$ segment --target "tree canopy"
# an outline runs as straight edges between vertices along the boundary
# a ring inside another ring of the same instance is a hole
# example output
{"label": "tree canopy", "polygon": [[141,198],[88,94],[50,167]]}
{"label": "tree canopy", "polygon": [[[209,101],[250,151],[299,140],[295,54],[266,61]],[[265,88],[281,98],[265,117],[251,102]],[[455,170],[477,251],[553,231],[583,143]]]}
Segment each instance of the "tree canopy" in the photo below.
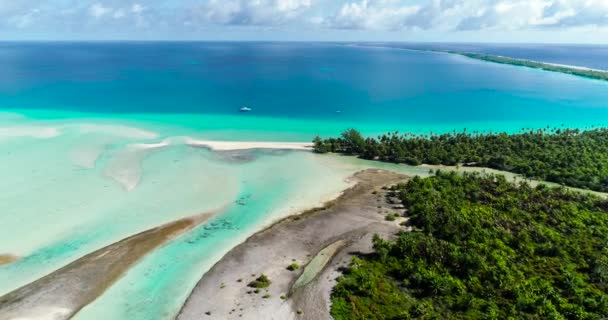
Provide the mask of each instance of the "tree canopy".
{"label": "tree canopy", "polygon": [[391,190],[406,206],[413,232],[401,233],[393,242],[374,237],[375,254],[355,258],[349,268],[340,279],[332,294],[332,315],[336,320],[357,319],[606,319],[608,313],[608,201],[562,188],[549,188],[543,185],[533,188],[524,183],[514,184],[502,176],[446,173],[439,172],[436,176],[424,179],[415,178]]}
{"label": "tree canopy", "polygon": [[576,129],[533,130],[517,134],[495,133],[479,133],[469,134],[465,132],[436,135],[421,135],[392,133],[383,135],[377,138],[363,138],[360,133],[353,129],[349,129],[337,138],[322,139],[318,137],[314,140],[314,151],[321,153],[333,152],[359,156],[367,159],[414,165],[426,164],[465,165],[486,167],[521,174],[527,177],[553,182],[574,187],[604,192],[608,192],[608,129],[599,129],[583,131]]}

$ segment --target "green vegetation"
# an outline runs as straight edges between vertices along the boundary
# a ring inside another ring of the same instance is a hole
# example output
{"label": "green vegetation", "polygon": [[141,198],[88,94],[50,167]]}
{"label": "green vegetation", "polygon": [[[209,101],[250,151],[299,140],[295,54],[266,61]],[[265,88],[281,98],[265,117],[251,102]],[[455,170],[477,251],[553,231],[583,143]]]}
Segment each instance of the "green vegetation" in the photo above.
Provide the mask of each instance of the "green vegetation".
{"label": "green vegetation", "polygon": [[261,288],[267,288],[270,286],[271,282],[267,276],[263,274],[256,279],[248,284],[249,287],[260,289]]}
{"label": "green vegetation", "polygon": [[287,268],[287,270],[291,271],[295,271],[299,269],[300,267],[300,265],[296,263],[294,263],[290,264]]}
{"label": "green vegetation", "polygon": [[388,221],[394,221],[401,215],[394,213],[390,213],[385,216],[385,220]]}
{"label": "green vegetation", "polygon": [[420,135],[391,133],[376,138],[364,138],[357,130],[351,129],[342,133],[341,137],[322,140],[318,136],[314,141],[314,151],[320,153],[333,152],[359,156],[365,159],[376,160],[414,165],[426,164],[463,165],[487,167],[521,174],[527,177],[549,181],[574,187],[604,192],[608,192],[608,129],[599,129],[584,131],[576,129],[557,129],[530,131],[511,135],[504,133],[497,134],[491,133],[485,134],[479,133],[469,134],[465,132],[439,135]]}
{"label": "green vegetation", "polygon": [[588,78],[602,80],[608,80],[608,71],[588,69],[557,65],[514,58],[478,53],[463,52],[457,51],[447,51],[445,52],[465,56],[474,59],[497,63],[533,68],[547,71],[563,73]]}
{"label": "green vegetation", "polygon": [[393,189],[408,210],[415,232],[400,233],[394,242],[374,237],[375,254],[354,258],[350,267],[340,279],[332,294],[332,315],[336,320],[353,319],[606,319],[608,313],[608,201],[562,188],[549,188],[543,185],[533,188],[524,183],[515,185],[502,176],[447,173],[438,172],[436,176],[424,179],[416,178]]}

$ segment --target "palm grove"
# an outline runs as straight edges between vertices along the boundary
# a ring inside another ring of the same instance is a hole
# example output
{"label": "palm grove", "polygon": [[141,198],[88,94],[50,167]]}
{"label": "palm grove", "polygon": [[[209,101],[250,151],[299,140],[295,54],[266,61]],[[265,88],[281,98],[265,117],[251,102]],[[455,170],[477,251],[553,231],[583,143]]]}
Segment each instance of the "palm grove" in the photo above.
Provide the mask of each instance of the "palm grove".
{"label": "palm grove", "polygon": [[[414,231],[401,233],[393,240],[374,239],[375,254],[355,258],[338,283],[332,295],[332,315],[336,319],[606,319],[608,312],[608,201],[564,188],[532,187],[525,183],[515,184],[502,176],[437,172],[435,176],[424,179],[416,178],[392,188],[392,194],[402,200]],[[459,164],[481,166],[516,172],[526,176],[599,191],[608,191],[608,130],[602,129],[585,131],[553,129],[527,132],[513,135],[501,134],[453,134],[426,136],[388,134],[375,139],[362,137],[356,130],[347,130],[341,137],[323,140],[315,138],[315,152],[335,152],[359,156],[363,158],[417,165],[421,163],[454,165]]]}
{"label": "palm grove", "polygon": [[530,178],[549,181],[575,187],[604,192],[608,192],[608,129],[601,129],[585,131],[566,129],[539,130],[510,135],[505,133],[497,134],[476,134],[458,133],[426,136],[421,135],[390,133],[376,138],[364,138],[357,130],[351,129],[344,132],[341,137],[322,140],[318,136],[314,141],[314,150],[320,153],[333,152],[359,156],[366,159],[409,164],[455,165],[459,164],[485,167],[518,173]]}

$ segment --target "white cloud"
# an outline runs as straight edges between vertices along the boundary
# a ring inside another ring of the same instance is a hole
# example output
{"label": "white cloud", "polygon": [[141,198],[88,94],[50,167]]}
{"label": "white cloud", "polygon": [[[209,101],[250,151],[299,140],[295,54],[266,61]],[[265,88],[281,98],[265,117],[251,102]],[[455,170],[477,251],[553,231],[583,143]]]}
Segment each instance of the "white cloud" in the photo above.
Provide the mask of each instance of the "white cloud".
{"label": "white cloud", "polygon": [[104,7],[103,5],[99,3],[94,3],[89,9],[89,14],[94,17],[96,18],[100,18],[109,13],[113,10],[112,9],[108,7]]}
{"label": "white cloud", "polygon": [[312,0],[252,0],[209,0],[209,2],[200,8],[200,13],[204,21],[218,24],[233,25],[272,25],[281,24],[294,19],[300,15],[304,11],[312,6]]}
{"label": "white cloud", "polygon": [[13,16],[12,17],[8,19],[9,25],[10,24],[20,29],[26,28],[32,24],[34,22],[35,18],[34,17],[41,11],[38,9],[34,9],[24,14]]}
{"label": "white cloud", "polygon": [[134,3],[131,8],[131,12],[135,14],[139,14],[143,12],[146,8],[140,4],[138,3]]}
{"label": "white cloud", "polygon": [[[105,5],[98,2],[90,6],[88,11],[90,15],[98,19],[106,17],[110,17],[116,20],[127,18],[130,16],[132,17],[135,25],[139,27],[147,26],[147,22],[145,20],[142,15],[146,10],[147,8],[139,3],[135,3],[129,6],[112,8],[112,7]],[[104,23],[109,23],[109,21],[104,21]]]}
{"label": "white cloud", "polygon": [[[514,31],[530,35],[545,32],[553,34],[558,39],[560,34],[578,30],[608,30],[608,0],[185,0],[181,1],[153,0],[0,0],[0,31],[10,35],[19,34],[18,30],[27,29],[30,35],[39,32],[44,35],[61,33],[89,35],[106,34],[110,36],[126,34],[136,37],[142,33],[141,29],[145,27],[147,36],[161,35],[167,37],[183,35],[185,30],[190,35],[207,30],[221,30],[222,26],[253,26],[253,32],[263,29],[268,33],[285,31],[314,38],[316,33],[332,32],[328,29],[370,30],[367,35],[383,34],[397,35],[401,38],[422,30],[429,30],[428,34],[453,34],[460,37],[464,34],[496,34]],[[589,34],[600,42],[607,42],[602,36]]]}
{"label": "white cloud", "polygon": [[324,24],[332,28],[345,29],[385,30],[425,29],[450,30],[478,30],[485,29],[518,30],[524,29],[571,26],[587,26],[591,25],[608,26],[608,0],[430,0],[414,6],[411,1],[397,0],[350,0],[339,8],[337,13],[324,18]]}
{"label": "white cloud", "polygon": [[120,19],[124,17],[125,17],[126,14],[124,10],[120,9],[116,9],[118,10],[115,10],[112,16],[112,17],[116,19]]}
{"label": "white cloud", "polygon": [[329,26],[334,28],[345,29],[359,29],[382,30],[397,30],[402,29],[408,25],[409,19],[416,15],[422,8],[416,5],[403,5],[395,1],[387,0],[362,0],[358,2],[347,3],[342,6],[336,15],[327,20]]}

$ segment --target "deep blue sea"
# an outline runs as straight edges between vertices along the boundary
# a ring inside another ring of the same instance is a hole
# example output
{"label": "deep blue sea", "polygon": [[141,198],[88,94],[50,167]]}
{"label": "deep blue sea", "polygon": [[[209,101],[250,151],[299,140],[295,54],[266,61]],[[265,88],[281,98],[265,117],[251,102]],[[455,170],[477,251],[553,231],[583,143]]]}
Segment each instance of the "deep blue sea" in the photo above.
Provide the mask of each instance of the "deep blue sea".
{"label": "deep blue sea", "polygon": [[[447,130],[492,123],[495,130],[511,130],[521,124],[533,123],[537,126],[557,126],[563,123],[587,125],[604,124],[608,121],[608,83],[578,78],[573,76],[477,61],[455,55],[384,48],[363,47],[341,44],[306,43],[4,43],[0,44],[0,109],[25,109],[66,110],[101,113],[211,114],[288,119],[329,121],[364,127],[371,124],[380,129],[405,131],[409,128],[443,128]],[[459,45],[474,50],[562,63],[599,67],[607,63],[606,47],[587,47],[565,46]],[[254,111],[246,115],[238,113],[238,108],[250,106]]]}

